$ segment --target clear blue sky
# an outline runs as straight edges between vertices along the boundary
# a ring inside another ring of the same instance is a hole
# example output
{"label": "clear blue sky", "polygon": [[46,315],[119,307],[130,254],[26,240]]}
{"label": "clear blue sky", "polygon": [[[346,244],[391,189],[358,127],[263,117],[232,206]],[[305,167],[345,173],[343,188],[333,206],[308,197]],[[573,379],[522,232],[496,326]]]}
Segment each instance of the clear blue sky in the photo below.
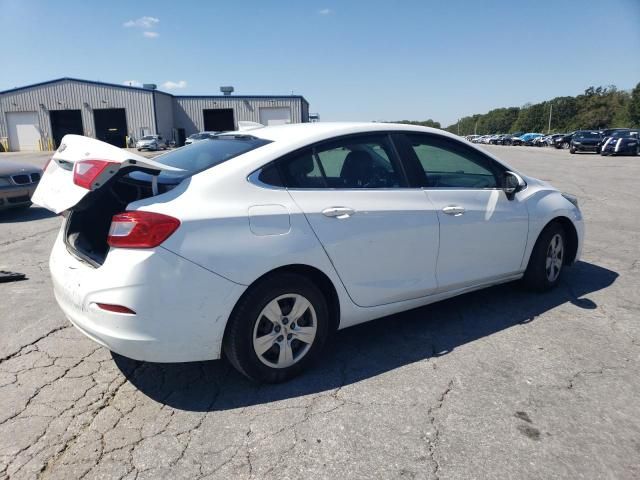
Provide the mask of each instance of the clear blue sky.
{"label": "clear blue sky", "polygon": [[157,84],[177,94],[217,94],[219,85],[233,85],[239,94],[303,94],[311,103],[311,112],[320,112],[322,120],[387,120],[432,118],[448,126],[459,117],[501,106],[516,106],[557,96],[578,94],[589,86],[614,84],[628,90],[640,81],[640,0],[576,1],[563,0],[509,1],[312,1],[281,2],[271,1],[143,1],[0,0],[0,44],[4,50],[0,66],[0,90],[65,76],[119,83],[129,80]]}

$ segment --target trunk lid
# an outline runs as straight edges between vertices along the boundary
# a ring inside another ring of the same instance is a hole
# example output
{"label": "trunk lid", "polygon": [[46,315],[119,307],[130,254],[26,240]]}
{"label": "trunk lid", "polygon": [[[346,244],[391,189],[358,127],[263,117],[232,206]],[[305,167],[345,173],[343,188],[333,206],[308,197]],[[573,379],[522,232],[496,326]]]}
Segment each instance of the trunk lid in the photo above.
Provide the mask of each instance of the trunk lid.
{"label": "trunk lid", "polygon": [[[32,202],[57,214],[73,208],[88,194],[102,187],[121,171],[126,168],[130,170],[141,170],[154,174],[158,174],[162,171],[173,172],[183,172],[184,170],[166,165],[92,138],[76,135],[66,135],[45,170],[37,188],[32,197]],[[110,163],[91,183],[88,189],[73,182],[77,163],[91,160],[96,160]]]}

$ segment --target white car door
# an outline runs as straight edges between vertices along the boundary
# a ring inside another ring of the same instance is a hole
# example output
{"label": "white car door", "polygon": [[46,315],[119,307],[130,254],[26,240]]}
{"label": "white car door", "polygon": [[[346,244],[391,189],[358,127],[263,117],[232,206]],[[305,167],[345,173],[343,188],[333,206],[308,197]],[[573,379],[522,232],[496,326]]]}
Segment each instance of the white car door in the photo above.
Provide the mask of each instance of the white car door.
{"label": "white car door", "polygon": [[305,214],[312,228],[328,255],[351,298],[357,305],[367,307],[426,296],[437,289],[435,275],[439,238],[437,213],[426,206],[424,192],[419,188],[408,188],[387,135],[352,136],[308,149],[282,161],[280,168],[290,195]]}
{"label": "white car door", "polygon": [[411,134],[406,136],[426,176],[425,194],[429,205],[435,207],[440,225],[440,244],[437,266],[437,279],[440,290],[449,290],[489,281],[520,272],[527,241],[529,217],[527,207],[517,196],[509,199],[502,188],[505,169],[495,161],[470,146],[444,136],[420,134]]}

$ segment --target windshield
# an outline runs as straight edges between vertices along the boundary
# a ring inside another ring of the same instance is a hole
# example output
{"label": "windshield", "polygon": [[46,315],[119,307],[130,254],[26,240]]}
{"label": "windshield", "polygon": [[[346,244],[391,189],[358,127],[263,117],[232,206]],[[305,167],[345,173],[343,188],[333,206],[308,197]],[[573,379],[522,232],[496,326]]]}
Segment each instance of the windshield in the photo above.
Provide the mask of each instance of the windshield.
{"label": "windshield", "polygon": [[144,136],[140,139],[143,140],[153,140],[156,138],[153,136]]}
{"label": "windshield", "polygon": [[204,133],[196,133],[198,134],[194,134],[189,137],[191,139],[201,139],[208,138],[209,136],[208,134]]}
{"label": "windshield", "polygon": [[597,132],[579,132],[576,134],[577,138],[599,138],[600,136],[601,135]]}
{"label": "windshield", "polygon": [[[615,131],[610,134],[611,137],[617,137],[615,138],[622,137],[626,137],[630,136],[634,134],[634,132],[630,131],[626,130],[628,131]],[[635,133],[636,135],[638,134],[636,133]]]}

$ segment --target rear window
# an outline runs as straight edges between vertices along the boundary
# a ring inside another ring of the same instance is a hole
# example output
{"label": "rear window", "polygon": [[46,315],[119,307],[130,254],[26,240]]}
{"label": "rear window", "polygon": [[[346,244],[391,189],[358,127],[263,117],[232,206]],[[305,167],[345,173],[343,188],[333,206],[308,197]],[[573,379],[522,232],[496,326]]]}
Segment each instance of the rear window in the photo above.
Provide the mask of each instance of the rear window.
{"label": "rear window", "polygon": [[[260,147],[269,143],[270,141],[246,135],[238,135],[236,136],[219,136],[185,146],[168,153],[155,158],[154,160],[160,163],[185,170],[192,175]],[[186,176],[181,173],[181,177]]]}

